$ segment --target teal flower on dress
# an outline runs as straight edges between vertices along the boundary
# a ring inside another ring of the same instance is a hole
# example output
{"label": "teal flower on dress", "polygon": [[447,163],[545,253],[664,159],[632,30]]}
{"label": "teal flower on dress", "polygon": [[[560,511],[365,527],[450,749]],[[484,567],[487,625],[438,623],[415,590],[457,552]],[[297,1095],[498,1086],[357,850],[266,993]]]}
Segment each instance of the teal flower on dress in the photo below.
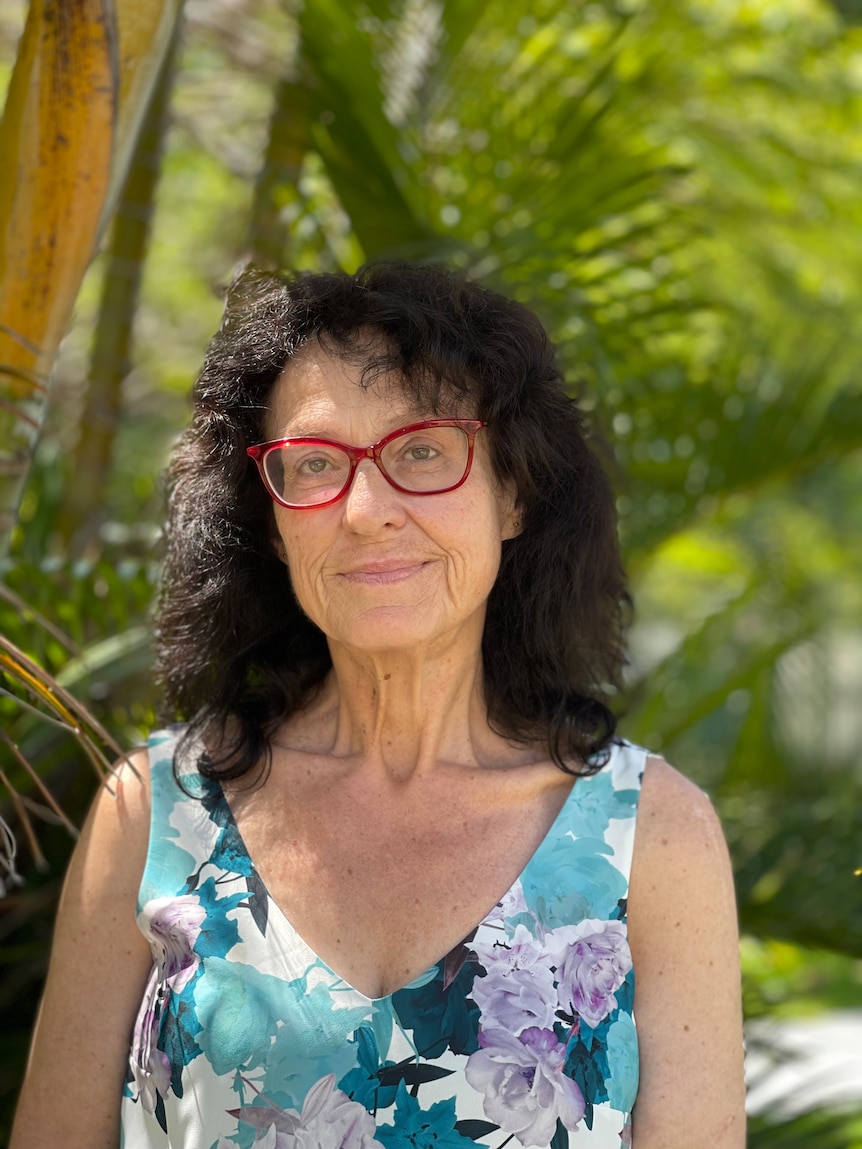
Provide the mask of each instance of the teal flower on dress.
{"label": "teal flower on dress", "polygon": [[218,784],[214,782],[209,788],[209,792],[201,798],[201,804],[207,811],[211,820],[220,830],[209,860],[210,864],[226,872],[240,874],[247,876],[252,872],[253,866],[229,807]]}
{"label": "teal flower on dress", "polygon": [[271,1097],[280,1090],[299,1101],[318,1079],[331,1072],[338,1082],[356,1063],[356,1046],[351,1044],[350,1038],[368,1019],[368,1004],[348,1004],[356,998],[352,991],[341,994],[346,1000],[336,1008],[339,980],[332,977],[310,984],[311,979],[307,976],[283,983],[280,1000],[270,998],[278,1025],[273,1042],[264,1059],[265,1071],[262,1086],[267,1095]]}
{"label": "teal flower on dress", "polygon": [[391,1060],[381,1064],[377,1042],[373,1030],[367,1026],[361,1026],[350,1040],[350,1044],[357,1047],[357,1066],[351,1070],[339,1081],[338,1086],[349,1098],[362,1104],[369,1110],[374,1111],[391,1106],[395,1102],[396,1092],[396,1085],[382,1085],[380,1070],[396,1065]]}
{"label": "teal flower on dress", "polygon": [[276,1032],[278,1020],[285,1015],[278,1007],[287,1003],[286,983],[251,966],[217,957],[208,957],[203,960],[204,974],[195,987],[195,1007],[201,1030],[196,1036],[196,1041],[211,1063],[216,1074],[223,1074],[260,1065]]}
{"label": "teal flower on dress", "polygon": [[465,1149],[476,1144],[472,1139],[462,1136],[455,1127],[456,1121],[455,1098],[442,1100],[431,1105],[427,1111],[421,1109],[419,1101],[408,1093],[405,1085],[402,1081],[398,1087],[393,1125],[378,1126],[376,1134],[379,1141],[388,1149]]}
{"label": "teal flower on dress", "polygon": [[418,988],[406,988],[395,993],[392,999],[394,1009],[402,1028],[412,1030],[415,1046],[423,1060],[439,1058],[447,1048],[458,1054],[470,1054],[478,1049],[479,1008],[469,997],[477,967],[474,962],[466,962],[449,985],[444,989],[444,972],[440,967],[433,980]]}
{"label": "teal flower on dress", "polygon": [[600,773],[590,777],[578,779],[566,808],[566,829],[579,837],[598,839],[602,838],[612,818],[630,818],[636,808],[638,792],[630,790],[615,790],[611,774]]}
{"label": "teal flower on dress", "polygon": [[608,855],[613,855],[613,848],[600,840],[590,838],[576,839],[564,835],[540,851],[528,866],[522,878],[522,887],[527,905],[547,930],[575,923],[587,918],[611,918],[617,916],[618,903],[627,893],[626,877],[608,861]]}
{"label": "teal flower on dress", "polygon": [[608,1029],[606,1037],[608,1062],[610,1073],[606,1084],[610,1103],[616,1109],[626,1112],[632,1108],[636,1097],[639,1077],[638,1060],[638,1048],[634,1022],[630,1014],[620,1011],[616,1019]]}
{"label": "teal flower on dress", "polygon": [[241,940],[237,921],[227,916],[245,902],[247,896],[244,892],[220,896],[219,886],[214,878],[210,877],[199,886],[196,892],[198,900],[207,913],[194,943],[194,951],[200,958],[215,957],[224,957]]}

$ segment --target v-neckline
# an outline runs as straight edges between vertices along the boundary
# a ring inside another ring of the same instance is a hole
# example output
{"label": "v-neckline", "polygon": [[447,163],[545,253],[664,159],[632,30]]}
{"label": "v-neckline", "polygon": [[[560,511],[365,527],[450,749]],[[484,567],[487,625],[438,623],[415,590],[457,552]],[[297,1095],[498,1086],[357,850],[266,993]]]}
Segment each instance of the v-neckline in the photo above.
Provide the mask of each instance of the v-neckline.
{"label": "v-neckline", "polygon": [[217,780],[218,799],[224,806],[228,823],[259,881],[259,890],[268,900],[270,910],[269,917],[275,916],[312,958],[311,964],[327,972],[347,990],[356,994],[371,1005],[389,1001],[398,993],[427,978],[432,971],[438,970],[448,955],[462,943],[465,938],[473,936],[492,914],[496,907],[502,903],[523,880],[527,873],[552,839],[558,836],[562,824],[568,813],[577,784],[583,776],[575,776],[572,784],[551,824],[517,875],[507,888],[490,906],[476,924],[457,940],[434,962],[403,985],[386,994],[372,997],[356,987],[331,966],[304,938],[272,895],[249,850],[223,788]]}

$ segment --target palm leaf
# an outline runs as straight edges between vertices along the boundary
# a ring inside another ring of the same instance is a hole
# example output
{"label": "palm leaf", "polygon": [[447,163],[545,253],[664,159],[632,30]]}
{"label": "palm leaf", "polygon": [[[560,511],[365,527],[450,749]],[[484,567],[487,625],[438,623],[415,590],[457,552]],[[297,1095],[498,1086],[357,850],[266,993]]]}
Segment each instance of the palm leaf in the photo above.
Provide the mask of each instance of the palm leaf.
{"label": "palm leaf", "polygon": [[[5,637],[0,634],[0,681],[9,685],[0,687],[0,695],[12,699],[18,708],[71,734],[82,748],[101,783],[111,790],[109,779],[111,768],[106,752],[113,758],[126,758],[121,749],[93,715],[90,710]],[[34,791],[43,801],[47,809],[73,837],[77,837],[77,829],[55,798],[31,761],[9,734],[0,730],[0,744],[5,745],[15,770],[8,773],[0,768],[0,782],[9,794],[13,809],[28,841],[31,853],[38,867],[45,868],[46,864],[31,817],[32,803],[27,795]],[[0,816],[0,898],[21,881],[16,868],[17,845],[12,830],[4,819]]]}
{"label": "palm leaf", "polygon": [[747,1149],[862,1149],[862,1123],[857,1112],[849,1109],[826,1109],[813,1111],[782,1120],[763,1115],[749,1118]]}

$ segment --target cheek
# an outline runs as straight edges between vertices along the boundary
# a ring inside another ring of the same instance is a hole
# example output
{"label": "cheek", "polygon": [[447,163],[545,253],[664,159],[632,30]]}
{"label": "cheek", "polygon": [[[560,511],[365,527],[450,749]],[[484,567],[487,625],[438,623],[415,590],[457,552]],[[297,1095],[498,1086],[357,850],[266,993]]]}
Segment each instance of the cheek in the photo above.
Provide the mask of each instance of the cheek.
{"label": "cheek", "polygon": [[292,590],[300,609],[317,626],[326,631],[326,624],[329,614],[328,601],[320,574],[320,563],[314,561],[314,556],[306,553],[306,548],[295,545],[297,540],[288,540],[286,568]]}
{"label": "cheek", "polygon": [[492,512],[482,516],[478,522],[474,512],[473,516],[465,515],[452,539],[452,545],[448,546],[449,567],[453,580],[452,591],[458,589],[471,596],[486,597],[494,584],[499,570],[501,554],[500,527],[496,517]]}
{"label": "cheek", "polygon": [[322,562],[321,546],[317,544],[316,533],[310,530],[300,522],[285,521],[277,515],[276,520],[276,549],[287,568],[293,585],[298,592],[313,585],[316,573]]}

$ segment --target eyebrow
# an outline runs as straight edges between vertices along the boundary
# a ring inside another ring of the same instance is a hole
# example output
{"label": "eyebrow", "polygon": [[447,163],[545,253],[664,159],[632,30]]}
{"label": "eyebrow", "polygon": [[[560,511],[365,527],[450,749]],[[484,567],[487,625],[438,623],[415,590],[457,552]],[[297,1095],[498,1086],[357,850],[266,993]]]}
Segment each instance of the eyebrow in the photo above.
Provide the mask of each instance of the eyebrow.
{"label": "eyebrow", "polygon": [[[280,433],[273,439],[292,438],[306,438],[321,439],[339,442],[346,442],[337,433],[326,430],[321,430],[320,425],[302,424],[297,427]],[[424,421],[429,418],[445,418],[445,416],[431,416],[423,415],[417,412],[407,412],[404,416],[394,419],[389,429],[376,436],[375,442],[391,432],[403,426],[409,426],[415,423]]]}
{"label": "eyebrow", "polygon": [[336,437],[327,432],[310,426],[301,426],[294,428],[279,436],[281,438],[319,438],[330,439]]}

